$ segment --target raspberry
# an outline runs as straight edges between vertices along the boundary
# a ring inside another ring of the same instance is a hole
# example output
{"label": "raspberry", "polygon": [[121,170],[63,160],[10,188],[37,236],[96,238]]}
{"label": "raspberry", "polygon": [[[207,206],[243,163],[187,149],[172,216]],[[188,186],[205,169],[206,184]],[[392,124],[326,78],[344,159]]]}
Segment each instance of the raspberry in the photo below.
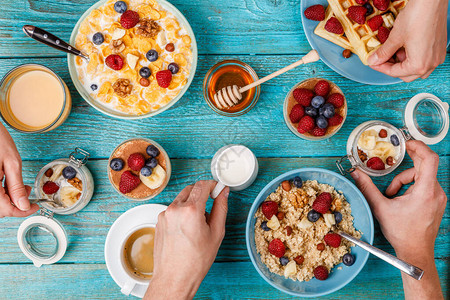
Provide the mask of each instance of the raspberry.
{"label": "raspberry", "polygon": [[362,5],[366,4],[368,0],[356,0],[356,3],[360,5]]}
{"label": "raspberry", "polygon": [[119,185],[119,189],[121,193],[126,194],[130,192],[136,188],[140,183],[140,179],[130,171],[126,171],[122,173]]}
{"label": "raspberry", "polygon": [[384,22],[382,16],[380,15],[378,15],[368,20],[367,21],[368,26],[370,27],[372,31],[376,31],[383,23]]}
{"label": "raspberry", "polygon": [[383,170],[385,169],[385,165],[381,158],[377,157],[372,157],[366,162],[367,166],[368,167],[375,170]]}
{"label": "raspberry", "polygon": [[317,82],[314,88],[314,93],[315,91],[316,95],[324,97],[325,96],[328,94],[330,86],[328,82],[325,80],[321,80]]}
{"label": "raspberry", "polygon": [[314,136],[324,136],[326,133],[327,129],[325,128],[321,129],[323,128],[316,127],[312,130],[311,134]]}
{"label": "raspberry", "polygon": [[314,94],[311,90],[303,88],[298,88],[293,91],[293,96],[296,101],[301,105],[305,107],[310,106],[311,102],[311,100],[314,96]]}
{"label": "raspberry", "polygon": [[119,55],[110,55],[106,57],[105,62],[107,66],[114,70],[121,70],[123,67],[124,63],[122,57]]}
{"label": "raspberry", "polygon": [[350,6],[348,9],[348,14],[349,18],[356,22],[356,23],[361,24],[361,25],[365,23],[366,17],[367,8],[362,6]]}
{"label": "raspberry", "polygon": [[342,123],[343,119],[343,117],[338,114],[335,114],[334,116],[328,119],[328,125],[331,126],[336,126]]}
{"label": "raspberry", "polygon": [[159,71],[156,73],[156,77],[158,85],[163,88],[168,88],[170,85],[172,78],[172,72],[168,70],[162,70],[164,71]]}
{"label": "raspberry", "polygon": [[325,26],[325,30],[326,30],[329,32],[341,35],[344,34],[344,30],[342,26],[342,25],[337,18],[333,17],[332,17],[326,22]]}
{"label": "raspberry", "polygon": [[343,95],[338,93],[334,93],[329,96],[327,101],[332,104],[336,108],[338,108],[344,105],[345,100]]}
{"label": "raspberry", "polygon": [[378,29],[378,33],[377,36],[380,42],[381,43],[383,44],[388,39],[390,32],[390,30],[382,26]]}
{"label": "raspberry", "polygon": [[145,164],[145,160],[144,156],[140,153],[134,153],[130,155],[127,161],[129,168],[135,171],[140,171],[141,169]]}
{"label": "raspberry", "polygon": [[331,206],[332,198],[330,194],[326,192],[322,192],[324,193],[319,194],[314,201],[312,207],[314,210],[322,214],[323,214],[327,213]]}
{"label": "raspberry", "polygon": [[324,266],[319,266],[315,268],[313,272],[316,279],[321,280],[326,280],[328,277],[328,271],[326,267]]}
{"label": "raspberry", "polygon": [[294,105],[289,115],[289,117],[292,123],[298,123],[300,119],[304,116],[304,109],[302,105],[298,104],[295,104],[297,105]]}
{"label": "raspberry", "polygon": [[339,235],[335,233],[329,233],[324,236],[324,240],[326,244],[334,248],[338,248],[339,247],[341,243],[341,239],[340,235]]}
{"label": "raspberry", "polygon": [[268,247],[268,251],[272,254],[279,258],[281,258],[285,253],[285,246],[281,240],[277,239],[273,239],[269,244]]}
{"label": "raspberry", "polygon": [[278,210],[278,205],[276,202],[272,201],[264,201],[261,206],[262,212],[266,218],[270,220],[271,219],[273,215],[277,214]]}
{"label": "raspberry", "polygon": [[120,23],[123,28],[128,29],[133,28],[139,21],[139,14],[136,12],[131,10],[127,10],[126,12],[121,15],[120,19]]}
{"label": "raspberry", "polygon": [[44,193],[48,195],[56,193],[59,189],[59,186],[55,183],[51,181],[48,181],[43,185],[42,189]]}
{"label": "raspberry", "polygon": [[308,19],[316,21],[321,21],[325,19],[325,8],[321,5],[315,5],[308,7],[304,12],[305,17]]}
{"label": "raspberry", "polygon": [[299,133],[303,134],[310,131],[311,130],[315,127],[315,123],[313,118],[307,115],[304,115],[300,120],[297,129]]}
{"label": "raspberry", "polygon": [[384,11],[388,9],[390,2],[390,0],[373,0],[373,5],[378,9],[382,11]]}

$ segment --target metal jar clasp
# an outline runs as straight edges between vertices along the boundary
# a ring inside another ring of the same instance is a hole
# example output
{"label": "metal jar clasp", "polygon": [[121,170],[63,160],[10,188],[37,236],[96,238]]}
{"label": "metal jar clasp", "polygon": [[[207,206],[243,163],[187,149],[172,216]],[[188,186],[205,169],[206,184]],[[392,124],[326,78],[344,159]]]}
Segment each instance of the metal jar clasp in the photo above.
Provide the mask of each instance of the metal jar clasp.
{"label": "metal jar clasp", "polygon": [[[352,157],[348,155],[344,155],[346,156],[342,156],[340,159],[336,160],[336,165],[341,174],[344,176],[353,172],[354,170],[355,172],[355,168],[352,163]],[[346,168],[342,165],[345,163],[346,163],[350,164],[350,168]]]}
{"label": "metal jar clasp", "polygon": [[90,156],[90,153],[78,147],[70,154],[69,159],[69,163],[71,163],[78,167],[78,168],[86,164]]}

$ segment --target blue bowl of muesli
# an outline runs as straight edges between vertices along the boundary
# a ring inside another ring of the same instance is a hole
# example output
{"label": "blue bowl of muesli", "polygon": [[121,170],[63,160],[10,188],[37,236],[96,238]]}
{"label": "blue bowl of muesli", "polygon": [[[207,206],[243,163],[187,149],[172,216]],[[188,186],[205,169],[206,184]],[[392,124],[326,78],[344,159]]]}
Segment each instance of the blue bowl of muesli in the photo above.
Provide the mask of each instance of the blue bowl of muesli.
{"label": "blue bowl of muesli", "polygon": [[[249,212],[246,227],[246,242],[249,255],[254,267],[264,280],[282,292],[301,297],[318,297],[337,291],[352,281],[363,268],[368,258],[369,253],[343,239],[337,244],[332,243],[324,236],[338,229],[357,237],[372,245],[374,236],[374,228],[371,210],[363,195],[355,185],[343,176],[328,170],[317,168],[304,168],[290,171],[279,176],[266,185],[256,198]],[[316,199],[322,193],[331,195],[332,201],[326,212],[316,214],[315,218],[308,216]],[[314,271],[319,266],[328,273],[326,280],[318,280],[314,275]],[[355,260],[350,267],[342,263],[344,254],[351,254]],[[266,201],[274,202],[266,205],[263,213],[262,204]],[[300,177],[303,183],[299,184],[299,180],[293,181],[295,177]],[[268,247],[272,242],[280,247]],[[278,212],[273,211],[273,205]],[[280,241],[273,242],[276,238]]]}

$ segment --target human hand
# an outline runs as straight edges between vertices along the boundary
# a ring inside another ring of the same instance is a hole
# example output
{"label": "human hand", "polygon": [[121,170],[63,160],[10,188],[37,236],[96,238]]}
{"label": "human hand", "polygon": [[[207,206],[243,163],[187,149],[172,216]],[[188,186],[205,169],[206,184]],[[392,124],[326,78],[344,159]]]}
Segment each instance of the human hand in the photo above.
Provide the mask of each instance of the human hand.
{"label": "human hand", "polygon": [[10,217],[25,217],[34,213],[40,208],[37,204],[30,205],[28,198],[32,188],[24,185],[22,177],[22,168],[21,159],[14,142],[4,126],[0,125],[0,182],[3,184],[0,184],[0,218],[9,216]]}
{"label": "human hand", "polygon": [[160,213],[156,227],[154,247],[154,270],[152,279],[144,299],[192,299],[214,261],[225,234],[225,227],[229,189],[225,188],[214,201],[210,214],[205,212],[206,203],[216,184],[216,181],[198,181],[194,186],[190,185],[182,190],[165,212]]}
{"label": "human hand", "polygon": [[[374,54],[369,57],[368,62],[373,69],[393,77],[398,77],[407,83],[420,77],[424,79],[428,77],[436,67],[445,61],[447,40],[447,10],[448,0],[410,0],[406,6],[398,15],[393,28],[387,40]],[[390,59],[396,54],[396,61]]]}

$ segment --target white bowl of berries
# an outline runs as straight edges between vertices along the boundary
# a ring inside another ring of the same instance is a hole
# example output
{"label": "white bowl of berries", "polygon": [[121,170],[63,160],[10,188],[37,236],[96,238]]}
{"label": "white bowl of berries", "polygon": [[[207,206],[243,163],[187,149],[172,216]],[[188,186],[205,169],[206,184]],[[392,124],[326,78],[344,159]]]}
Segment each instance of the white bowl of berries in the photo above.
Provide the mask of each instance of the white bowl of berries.
{"label": "white bowl of berries", "polygon": [[285,122],[289,129],[296,135],[301,138],[309,140],[321,140],[329,138],[339,131],[345,121],[347,114],[347,104],[346,99],[340,88],[335,84],[329,80],[318,78],[309,78],[297,84],[290,90],[285,99],[283,110]]}

